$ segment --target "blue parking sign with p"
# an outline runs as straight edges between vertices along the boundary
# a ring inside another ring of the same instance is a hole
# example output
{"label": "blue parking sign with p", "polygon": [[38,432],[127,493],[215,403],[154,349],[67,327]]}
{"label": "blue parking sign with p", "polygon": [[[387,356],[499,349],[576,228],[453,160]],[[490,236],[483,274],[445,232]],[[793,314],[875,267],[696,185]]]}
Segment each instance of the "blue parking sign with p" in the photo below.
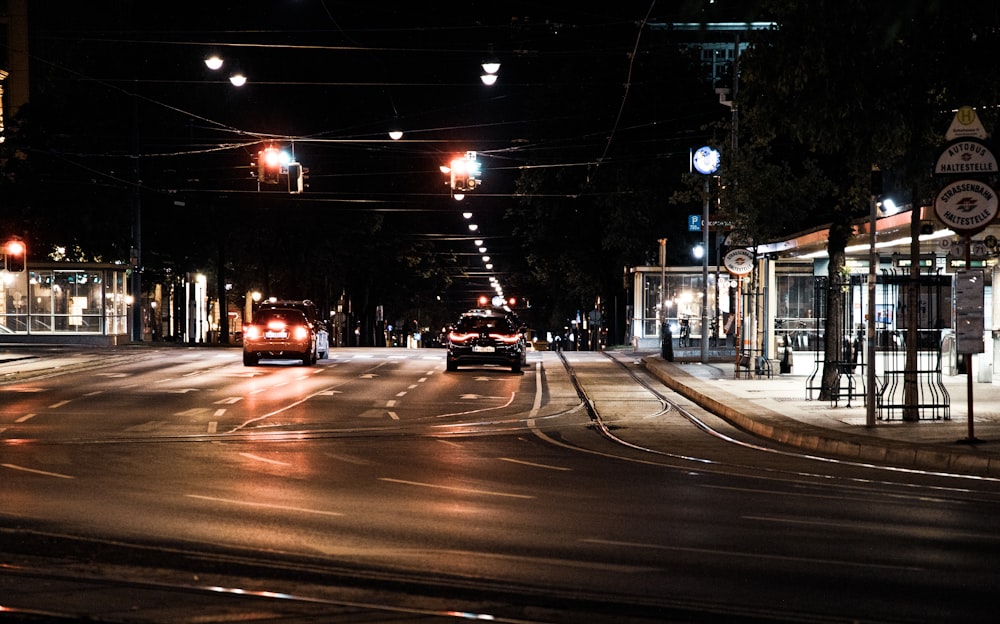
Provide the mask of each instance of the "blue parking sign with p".
{"label": "blue parking sign with p", "polygon": [[702,219],[701,215],[689,215],[688,220],[688,231],[695,232],[700,232],[702,229]]}

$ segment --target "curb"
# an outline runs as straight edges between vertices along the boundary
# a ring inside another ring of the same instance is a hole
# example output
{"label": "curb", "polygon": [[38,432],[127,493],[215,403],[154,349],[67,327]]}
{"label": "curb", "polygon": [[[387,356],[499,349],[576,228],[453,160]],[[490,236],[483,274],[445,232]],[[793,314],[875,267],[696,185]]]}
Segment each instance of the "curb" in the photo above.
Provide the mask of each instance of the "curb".
{"label": "curb", "polygon": [[933,444],[916,444],[837,432],[807,424],[760,406],[754,406],[752,414],[736,406],[744,406],[749,403],[694,376],[675,365],[656,358],[641,357],[643,366],[669,388],[739,428],[760,437],[809,451],[865,463],[876,463],[921,470],[944,471],[977,476],[1000,476],[1000,458],[977,453],[975,449],[955,449]]}

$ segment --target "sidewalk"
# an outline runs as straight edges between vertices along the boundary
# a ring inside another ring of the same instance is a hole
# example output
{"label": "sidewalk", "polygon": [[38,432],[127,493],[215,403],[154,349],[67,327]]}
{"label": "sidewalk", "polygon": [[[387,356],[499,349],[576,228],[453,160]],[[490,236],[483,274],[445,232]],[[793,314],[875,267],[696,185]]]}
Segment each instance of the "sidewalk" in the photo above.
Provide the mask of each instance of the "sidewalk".
{"label": "sidewalk", "polygon": [[776,373],[770,378],[735,378],[733,363],[688,363],[666,362],[657,354],[648,353],[641,358],[646,368],[673,390],[741,428],[765,438],[827,455],[923,470],[1000,477],[1000,377],[989,383],[973,383],[973,439],[969,434],[967,379],[965,375],[943,376],[943,382],[950,396],[950,420],[902,421],[897,411],[893,420],[877,420],[875,425],[867,426],[867,412],[863,398],[854,398],[849,408],[842,399],[835,408],[831,402],[818,400],[816,390],[808,399],[807,380],[811,371],[782,375]]}

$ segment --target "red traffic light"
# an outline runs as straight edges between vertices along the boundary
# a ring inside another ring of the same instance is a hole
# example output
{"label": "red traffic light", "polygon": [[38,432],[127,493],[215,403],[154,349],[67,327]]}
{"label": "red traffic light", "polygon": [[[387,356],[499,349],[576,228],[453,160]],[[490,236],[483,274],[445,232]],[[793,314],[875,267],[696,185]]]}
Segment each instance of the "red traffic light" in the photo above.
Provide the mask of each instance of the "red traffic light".
{"label": "red traffic light", "polygon": [[283,151],[276,147],[270,146],[258,152],[257,166],[258,170],[258,181],[262,183],[271,184],[278,184],[282,170],[288,166],[290,161],[290,157],[288,153]]}
{"label": "red traffic light", "polygon": [[5,263],[5,269],[10,272],[21,272],[25,270],[26,245],[23,241],[16,239],[11,239],[5,243],[3,248]]}

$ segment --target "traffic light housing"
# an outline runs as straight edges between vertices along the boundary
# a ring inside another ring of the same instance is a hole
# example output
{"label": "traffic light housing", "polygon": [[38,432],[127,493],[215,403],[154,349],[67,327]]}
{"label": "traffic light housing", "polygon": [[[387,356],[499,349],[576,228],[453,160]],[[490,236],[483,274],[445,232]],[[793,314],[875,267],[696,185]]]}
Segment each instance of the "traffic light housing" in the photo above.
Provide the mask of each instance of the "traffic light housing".
{"label": "traffic light housing", "polygon": [[275,184],[279,183],[282,169],[286,164],[286,156],[282,151],[275,147],[268,147],[258,152],[257,164],[258,170],[258,182],[266,184]]}
{"label": "traffic light housing", "polygon": [[481,172],[481,168],[480,164],[476,159],[476,152],[468,152],[463,156],[457,157],[451,161],[447,167],[443,167],[442,170],[450,174],[449,185],[453,191],[462,193],[474,190],[479,184]]}
{"label": "traffic light housing", "polygon": [[10,239],[4,245],[4,249],[5,269],[9,272],[23,272],[25,268],[26,246],[24,242],[18,239]]}

